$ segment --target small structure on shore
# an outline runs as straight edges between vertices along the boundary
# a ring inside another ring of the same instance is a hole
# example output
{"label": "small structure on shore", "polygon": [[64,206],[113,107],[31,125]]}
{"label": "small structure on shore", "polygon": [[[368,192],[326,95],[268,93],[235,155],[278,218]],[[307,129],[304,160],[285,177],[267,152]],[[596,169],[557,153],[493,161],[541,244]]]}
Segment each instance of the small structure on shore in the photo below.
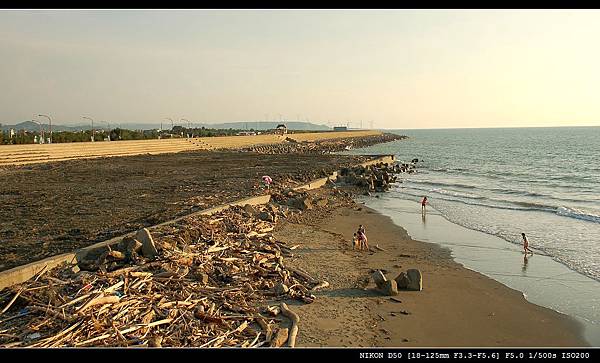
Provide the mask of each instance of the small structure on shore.
{"label": "small structure on shore", "polygon": [[274,133],[279,135],[283,135],[287,134],[287,128],[285,124],[279,124],[274,131]]}
{"label": "small structure on shore", "polygon": [[346,131],[348,130],[347,126],[335,126],[334,128],[333,126],[333,131]]}

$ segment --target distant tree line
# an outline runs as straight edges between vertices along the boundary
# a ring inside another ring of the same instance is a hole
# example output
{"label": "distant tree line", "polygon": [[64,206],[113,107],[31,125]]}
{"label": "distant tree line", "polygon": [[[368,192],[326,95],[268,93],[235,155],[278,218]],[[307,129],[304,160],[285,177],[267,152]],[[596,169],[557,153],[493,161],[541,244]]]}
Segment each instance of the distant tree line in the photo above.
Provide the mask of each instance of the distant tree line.
{"label": "distant tree line", "polygon": [[[109,131],[101,130],[95,130],[94,135],[94,142],[108,141],[110,135],[110,141],[129,140],[138,140],[166,138],[178,138],[191,136],[196,137],[230,136],[235,135],[239,132],[248,130],[230,129],[208,129],[204,127],[200,128],[185,128],[180,126],[176,126],[171,130],[133,130],[118,128],[113,129]],[[34,131],[18,130],[15,135],[11,138],[9,130],[0,132],[0,144],[32,144],[40,140],[40,131]],[[82,131],[57,131],[52,133],[52,143],[58,143],[87,142],[91,141],[92,134],[92,130],[84,130]],[[49,138],[50,134],[47,130],[44,134],[45,142]]]}
{"label": "distant tree line", "polygon": [[[110,141],[129,140],[161,139],[170,138],[195,137],[233,136],[243,131],[255,131],[253,128],[249,130],[241,129],[212,129],[203,127],[199,128],[187,128],[180,126],[174,126],[172,130],[133,130],[118,128],[113,129],[109,131],[101,130],[95,130],[94,135],[94,142],[108,141],[110,135]],[[0,144],[32,144],[39,141],[40,137],[39,131],[34,131],[18,130],[15,135],[11,138],[9,130],[0,132]],[[91,141],[92,134],[92,130],[83,130],[81,131],[57,131],[52,133],[52,143],[58,143],[87,142]],[[316,132],[308,130],[294,130],[289,133],[295,133]],[[47,130],[44,134],[45,142],[49,138],[50,134]],[[264,133],[269,131],[256,131]]]}

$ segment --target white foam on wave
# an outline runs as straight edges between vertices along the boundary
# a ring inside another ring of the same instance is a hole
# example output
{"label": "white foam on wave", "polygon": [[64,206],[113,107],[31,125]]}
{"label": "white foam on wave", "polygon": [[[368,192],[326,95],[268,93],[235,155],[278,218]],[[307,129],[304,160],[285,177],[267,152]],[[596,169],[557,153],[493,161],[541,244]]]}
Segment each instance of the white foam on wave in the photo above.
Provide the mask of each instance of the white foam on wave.
{"label": "white foam on wave", "polygon": [[433,192],[441,194],[451,195],[451,196],[467,198],[474,199],[484,199],[484,197],[477,195],[468,193],[464,193],[455,191],[448,190],[441,188],[435,188],[430,190],[430,192]]}
{"label": "white foam on wave", "polygon": [[[410,194],[418,197],[425,192],[430,192],[439,194],[445,197],[437,197],[437,199],[484,207],[509,210],[538,211],[556,214],[563,217],[571,218],[596,223],[600,223],[600,215],[589,211],[585,211],[574,207],[560,206],[524,201],[518,201],[485,197],[473,194],[447,190],[442,188],[420,188],[417,186],[410,186],[409,188],[419,192],[413,193],[408,190],[403,190],[404,193]],[[493,203],[488,203],[482,202],[483,199]],[[463,199],[454,199],[456,198],[465,198]]]}
{"label": "white foam on wave", "polygon": [[600,215],[595,214],[586,212],[579,209],[566,207],[560,207],[556,209],[556,214],[567,217],[588,221],[598,223],[600,223]]}

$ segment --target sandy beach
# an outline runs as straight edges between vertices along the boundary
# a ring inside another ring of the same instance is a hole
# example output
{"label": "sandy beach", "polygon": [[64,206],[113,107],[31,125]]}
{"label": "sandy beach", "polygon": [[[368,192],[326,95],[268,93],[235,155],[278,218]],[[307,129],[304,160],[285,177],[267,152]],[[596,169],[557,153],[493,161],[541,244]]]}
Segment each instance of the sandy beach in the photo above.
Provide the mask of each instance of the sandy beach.
{"label": "sandy beach", "polygon": [[[403,228],[395,225],[391,219],[357,203],[348,200],[328,211],[310,211],[303,216],[302,224],[283,222],[276,230],[275,237],[289,243],[302,245],[298,250],[299,257],[289,262],[330,283],[330,287],[318,293],[314,304],[294,306],[302,320],[298,341],[300,346],[359,347],[379,346],[410,347],[557,347],[587,346],[579,323],[567,316],[526,301],[521,292],[509,288],[496,281],[463,267],[452,259],[449,251],[436,245],[412,240]],[[382,269],[388,278],[392,278],[409,268],[419,268],[423,274],[423,288],[422,292],[400,291],[396,301],[375,291],[375,285],[369,277],[374,269]],[[350,246],[351,235],[359,224],[365,225],[372,252],[353,251]]]}
{"label": "sandy beach", "polygon": [[[2,294],[3,305],[11,308],[2,324],[6,332],[2,346],[215,346],[282,346],[293,326],[289,314],[282,314],[286,303],[299,318],[297,335],[286,344],[301,347],[588,347],[580,323],[568,316],[528,302],[521,293],[455,262],[450,251],[437,244],[413,240],[404,228],[393,223],[392,219],[358,202],[365,190],[361,179],[350,175],[346,168],[345,177],[310,191],[272,190],[269,205],[233,207],[212,216],[190,216],[172,225],[150,227],[156,242],[147,242],[150,237],[135,237],[146,242],[124,238],[113,250],[100,248],[79,261],[74,271],[69,264],[36,277],[22,286],[12,286]],[[423,273],[423,291],[401,291],[394,298],[377,291],[371,274],[380,269],[390,280],[411,267]],[[350,241],[359,224],[365,225],[371,251],[353,250]],[[102,314],[104,323],[111,322],[112,326],[92,324],[80,311],[97,305],[86,314]],[[55,308],[69,306],[65,316],[54,310],[53,320],[43,316],[52,304]],[[65,331],[80,326],[77,330],[57,340]],[[146,323],[156,328],[138,332]],[[88,293],[77,297],[82,288],[93,289]],[[85,298],[85,305],[72,305]],[[34,308],[35,313],[21,311]]]}

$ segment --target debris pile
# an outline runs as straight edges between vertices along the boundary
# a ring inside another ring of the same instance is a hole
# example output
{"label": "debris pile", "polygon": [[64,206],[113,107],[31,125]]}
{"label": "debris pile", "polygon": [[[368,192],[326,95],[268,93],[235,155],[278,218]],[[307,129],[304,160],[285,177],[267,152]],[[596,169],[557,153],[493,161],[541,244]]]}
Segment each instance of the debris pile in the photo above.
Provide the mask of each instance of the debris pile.
{"label": "debris pile", "polygon": [[[284,262],[284,256],[292,256],[295,247],[275,240],[271,234],[275,220],[293,214],[293,208],[272,203],[262,207],[233,207],[212,216],[189,217],[173,225],[156,228],[151,233],[143,228],[134,238],[125,238],[118,244],[90,252],[77,266],[67,265],[40,273],[28,281],[0,292],[0,347],[119,346],[220,347],[225,346],[248,347],[294,345],[298,318],[281,300],[293,299],[308,303],[314,302],[313,290],[328,287],[328,282],[315,280],[304,270],[288,268]],[[291,330],[279,327],[280,313],[290,318],[292,325]],[[302,193],[292,193],[293,204],[308,200]],[[278,195],[279,201],[288,203],[284,195]]]}
{"label": "debris pile", "polygon": [[371,191],[381,192],[389,190],[392,184],[398,181],[396,174],[407,172],[413,172],[415,167],[414,164],[399,164],[389,165],[380,163],[366,167],[362,166],[357,166],[349,168],[343,168],[338,176],[337,181],[348,185],[352,185]]}
{"label": "debris pile", "polygon": [[288,136],[286,139],[287,143],[267,145],[259,145],[237,149],[241,152],[253,152],[265,154],[284,154],[291,153],[314,154],[324,154],[365,147],[373,145],[407,138],[407,137],[394,134],[385,133],[381,135],[377,135],[327,140],[312,142],[298,142]]}
{"label": "debris pile", "polygon": [[[295,346],[299,317],[283,302],[291,299],[310,304],[315,300],[314,291],[329,287],[329,282],[315,279],[306,271],[288,266],[284,259],[293,257],[299,245],[289,245],[274,238],[272,234],[275,225],[281,218],[293,222],[306,210],[332,207],[334,201],[350,198],[350,194],[336,188],[318,197],[305,191],[297,191],[283,186],[271,189],[271,203],[259,206],[235,206],[209,216],[190,216],[172,224],[141,230],[134,236],[124,238],[118,243],[90,251],[79,259],[77,265],[66,264],[48,271],[44,270],[26,282],[0,291],[0,347],[79,347],[83,346],[188,347],[264,347]],[[382,175],[387,166],[377,165],[365,169],[376,175]]]}

